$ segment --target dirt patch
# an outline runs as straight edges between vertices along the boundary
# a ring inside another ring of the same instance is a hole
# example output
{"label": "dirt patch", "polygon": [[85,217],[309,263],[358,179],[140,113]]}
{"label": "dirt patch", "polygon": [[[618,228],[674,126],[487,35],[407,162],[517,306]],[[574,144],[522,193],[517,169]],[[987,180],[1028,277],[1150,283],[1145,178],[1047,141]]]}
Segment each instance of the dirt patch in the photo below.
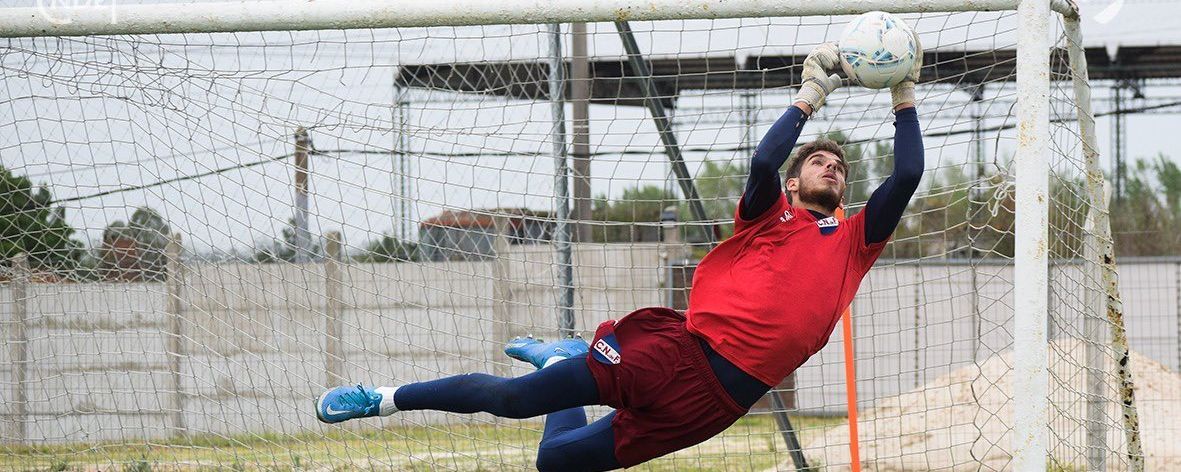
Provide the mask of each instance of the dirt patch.
{"label": "dirt patch", "polygon": [[[1012,351],[945,375],[920,388],[878,402],[874,408],[862,412],[859,424],[861,462],[864,470],[1010,470],[1014,439],[1011,425],[1015,399],[1011,399]],[[1055,340],[1050,351],[1051,376],[1050,437],[1053,470],[1087,470],[1087,370],[1079,363],[1086,346],[1079,340]],[[1181,376],[1152,360],[1133,352],[1131,360],[1146,468],[1153,471],[1181,470],[1181,391]],[[1104,409],[1102,423],[1106,425],[1106,470],[1127,470],[1126,447],[1114,368],[1110,364],[1099,373],[1105,385],[1100,400]],[[830,428],[821,436],[805,443],[806,454],[811,464],[823,464],[827,470],[849,470],[848,425]],[[778,470],[793,470],[790,460],[779,464]]]}

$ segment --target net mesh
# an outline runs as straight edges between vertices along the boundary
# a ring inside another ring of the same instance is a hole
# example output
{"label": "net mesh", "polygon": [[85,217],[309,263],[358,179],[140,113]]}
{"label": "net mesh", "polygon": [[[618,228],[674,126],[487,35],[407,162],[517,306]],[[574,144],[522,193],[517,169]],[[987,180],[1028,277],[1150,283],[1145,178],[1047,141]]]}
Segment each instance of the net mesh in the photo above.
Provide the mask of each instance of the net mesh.
{"label": "net mesh", "polygon": [[[544,25],[7,39],[0,45],[0,156],[0,255],[5,259],[0,364],[0,456],[5,468],[236,468],[512,469],[532,466],[541,420],[504,420],[489,416],[418,412],[330,427],[317,423],[310,402],[325,387],[341,383],[398,384],[469,372],[519,375],[529,372],[500,353],[509,336],[558,334],[564,287],[573,287],[574,329],[587,334],[600,322],[652,304],[684,308],[694,263],[710,249],[708,234],[727,235],[757,139],[791,102],[804,55],[819,42],[836,39],[848,16],[631,23],[637,40],[708,217],[698,222],[680,189],[614,24],[587,24],[588,74],[574,74],[570,29],[562,29],[567,95],[580,85],[590,89],[585,152],[570,140],[573,279],[565,282],[558,259],[553,115],[549,94],[550,38]],[[918,94],[927,164],[924,180],[896,234],[853,302],[862,461],[882,469],[1006,469],[1013,453],[1012,406],[1013,284],[1016,14],[1010,12],[906,15],[929,51]],[[1118,471],[1128,464],[1106,313],[1101,268],[1084,258],[1089,204],[1071,79],[1064,51],[1052,63],[1051,280],[1052,463],[1068,471],[1098,463]],[[651,463],[654,469],[793,469],[777,413],[788,412],[810,466],[849,466],[841,334],[838,329],[829,345],[780,386],[786,407],[763,403],[714,440]],[[837,91],[806,128],[801,143],[824,134],[843,141],[852,166],[846,203],[855,213],[892,168],[890,93],[848,87]],[[1181,454],[1168,439],[1177,430],[1181,384],[1169,353],[1149,358],[1133,353],[1133,371],[1156,386],[1137,398],[1164,413],[1144,416],[1141,433],[1151,469],[1181,463]]]}

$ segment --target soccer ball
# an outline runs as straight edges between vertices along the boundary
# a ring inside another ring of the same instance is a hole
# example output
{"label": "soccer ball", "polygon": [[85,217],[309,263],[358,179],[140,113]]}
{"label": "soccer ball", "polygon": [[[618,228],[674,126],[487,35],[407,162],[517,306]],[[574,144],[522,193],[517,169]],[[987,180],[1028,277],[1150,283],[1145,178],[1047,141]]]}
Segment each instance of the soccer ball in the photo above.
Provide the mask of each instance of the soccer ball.
{"label": "soccer ball", "polygon": [[856,17],[845,27],[838,45],[840,53],[842,68],[847,76],[854,79],[867,88],[876,89],[888,88],[899,83],[908,75],[921,51],[911,28],[899,18],[889,13],[878,11],[871,11]]}

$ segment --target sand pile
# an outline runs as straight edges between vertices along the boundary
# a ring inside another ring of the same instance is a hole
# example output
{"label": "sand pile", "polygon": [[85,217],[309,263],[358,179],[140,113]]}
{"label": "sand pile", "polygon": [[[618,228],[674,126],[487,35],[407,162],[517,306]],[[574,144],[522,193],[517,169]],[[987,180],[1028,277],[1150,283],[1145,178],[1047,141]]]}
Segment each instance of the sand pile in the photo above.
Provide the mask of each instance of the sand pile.
{"label": "sand pile", "polygon": [[[1010,470],[1013,450],[1011,384],[1007,375],[1013,365],[1012,353],[1008,352],[942,377],[919,389],[880,401],[874,408],[862,412],[859,424],[863,469],[884,471],[901,470]],[[1132,363],[1146,469],[1154,471],[1181,470],[1181,376],[1166,369],[1163,365],[1133,352]],[[1051,426],[1050,441],[1053,456],[1062,470],[1086,470],[1086,370],[1076,363],[1086,345],[1076,340],[1055,341],[1051,354]],[[1107,470],[1126,470],[1125,439],[1115,385],[1114,369],[1106,368],[1103,377],[1109,385],[1104,395],[1104,423],[1109,425],[1107,433]],[[809,464],[826,466],[826,470],[848,470],[848,426],[834,427],[804,444]],[[780,464],[779,470],[792,470],[791,461]]]}

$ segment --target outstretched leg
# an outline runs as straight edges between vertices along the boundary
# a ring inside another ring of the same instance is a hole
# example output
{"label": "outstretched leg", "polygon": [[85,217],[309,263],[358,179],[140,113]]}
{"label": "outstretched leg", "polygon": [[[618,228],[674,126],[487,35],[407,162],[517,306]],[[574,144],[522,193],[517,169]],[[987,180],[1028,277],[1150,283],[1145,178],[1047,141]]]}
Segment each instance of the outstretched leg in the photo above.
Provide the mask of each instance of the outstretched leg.
{"label": "outstretched leg", "polygon": [[508,418],[527,418],[585,405],[597,404],[599,400],[597,387],[583,355],[560,362],[530,374],[515,378],[505,378],[479,373],[461,375],[395,387],[338,387],[327,391],[316,400],[317,417],[323,422],[334,423],[356,418],[389,415],[401,410],[419,410],[426,409],[462,413],[486,412]]}
{"label": "outstretched leg", "polygon": [[504,378],[478,373],[455,376],[432,381],[410,384],[398,387],[394,395],[395,408],[402,411],[427,409],[461,413],[485,412],[508,418],[528,418],[580,406],[597,404],[599,399],[597,387],[584,358],[567,359],[527,375],[515,378]]}

